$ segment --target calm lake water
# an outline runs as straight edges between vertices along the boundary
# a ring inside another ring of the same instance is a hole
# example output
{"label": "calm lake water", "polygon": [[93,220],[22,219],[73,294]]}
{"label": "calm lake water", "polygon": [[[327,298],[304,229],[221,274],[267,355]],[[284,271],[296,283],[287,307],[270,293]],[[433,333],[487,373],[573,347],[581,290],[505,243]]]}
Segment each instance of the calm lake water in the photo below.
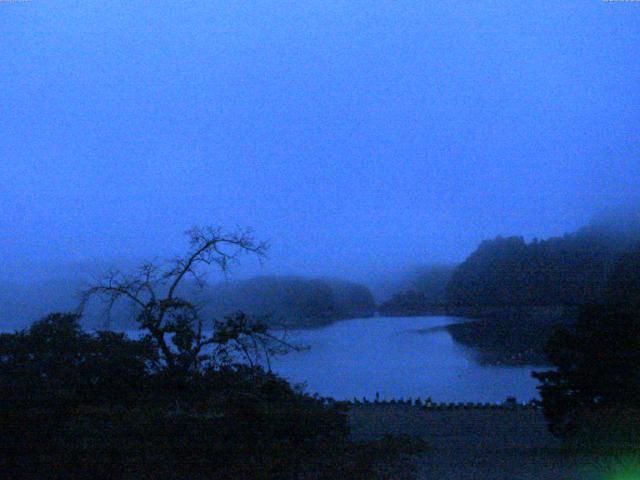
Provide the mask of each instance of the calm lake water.
{"label": "calm lake water", "polygon": [[463,320],[450,317],[416,317],[398,318],[376,317],[343,321],[321,328],[288,332],[288,340],[310,347],[307,351],[290,353],[272,361],[273,370],[295,383],[306,383],[308,392],[340,399],[366,398],[373,399],[378,391],[381,399],[429,397],[438,402],[502,402],[509,396],[515,396],[519,402],[537,398],[536,382],[531,376],[532,367],[505,367],[483,366],[476,361],[476,354],[471,350],[455,342],[445,329],[431,329]]}
{"label": "calm lake water", "polygon": [[[365,397],[373,401],[377,392],[381,399],[431,397],[434,402],[501,402],[511,395],[519,401],[527,401],[539,397],[536,389],[537,381],[531,377],[532,366],[510,367],[485,366],[478,363],[476,352],[455,342],[446,330],[439,327],[465,320],[460,318],[439,316],[441,317],[378,317],[340,321],[322,328],[288,331],[287,341],[302,346],[308,346],[308,350],[290,353],[272,359],[272,369],[293,383],[304,383],[308,393],[344,400]],[[127,331],[128,335],[135,338],[140,336],[140,331]]]}

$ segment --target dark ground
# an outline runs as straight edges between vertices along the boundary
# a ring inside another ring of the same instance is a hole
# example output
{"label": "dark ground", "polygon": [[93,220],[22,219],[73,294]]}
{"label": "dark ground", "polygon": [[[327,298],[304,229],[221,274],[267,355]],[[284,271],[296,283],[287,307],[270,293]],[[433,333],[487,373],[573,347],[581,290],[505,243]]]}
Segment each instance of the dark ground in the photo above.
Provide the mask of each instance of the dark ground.
{"label": "dark ground", "polygon": [[351,407],[350,418],[354,440],[371,440],[389,434],[402,434],[419,436],[428,443],[430,450],[417,458],[418,478],[426,480],[545,480],[593,480],[606,478],[627,461],[584,452],[570,451],[548,433],[542,413],[534,409],[510,409],[426,410],[404,405],[369,405]]}

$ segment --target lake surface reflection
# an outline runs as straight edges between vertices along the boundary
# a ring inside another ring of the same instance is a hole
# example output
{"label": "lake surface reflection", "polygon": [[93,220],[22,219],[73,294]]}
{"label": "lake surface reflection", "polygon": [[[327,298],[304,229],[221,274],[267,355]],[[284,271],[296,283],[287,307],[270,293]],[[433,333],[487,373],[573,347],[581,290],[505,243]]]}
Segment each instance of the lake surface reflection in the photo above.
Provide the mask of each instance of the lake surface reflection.
{"label": "lake surface reflection", "polygon": [[417,317],[397,318],[377,317],[341,321],[322,328],[290,331],[287,338],[296,344],[310,347],[308,351],[290,353],[272,360],[272,369],[294,383],[306,383],[308,392],[340,399],[366,398],[373,399],[378,391],[381,399],[429,397],[438,402],[500,402],[513,395],[521,402],[537,397],[536,382],[531,376],[532,367],[500,367],[479,365],[473,351],[456,343],[446,330],[437,328],[463,319],[448,317]]}

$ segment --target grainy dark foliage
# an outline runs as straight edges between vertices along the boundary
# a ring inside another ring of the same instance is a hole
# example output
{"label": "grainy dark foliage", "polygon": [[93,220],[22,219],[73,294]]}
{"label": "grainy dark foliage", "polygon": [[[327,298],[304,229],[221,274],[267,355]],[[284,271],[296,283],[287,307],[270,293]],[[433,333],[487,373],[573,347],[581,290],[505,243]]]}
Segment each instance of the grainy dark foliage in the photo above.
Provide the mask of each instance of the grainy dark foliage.
{"label": "grainy dark foliage", "polygon": [[640,289],[640,276],[635,269],[639,264],[640,250],[623,256],[611,277],[607,289],[606,302],[602,305],[584,307],[574,328],[560,328],[552,337],[547,348],[549,358],[556,368],[552,371],[533,373],[541,381],[540,390],[544,410],[552,431],[560,436],[573,437],[585,432],[594,438],[603,437],[640,444],[640,305],[637,300],[637,293]]}
{"label": "grainy dark foliage", "polygon": [[[350,443],[344,405],[325,402],[298,392],[285,381],[255,366],[233,365],[197,369],[183,374],[158,363],[158,351],[148,339],[133,341],[108,331],[91,335],[80,330],[76,315],[54,314],[34,324],[29,330],[0,336],[0,389],[2,393],[0,443],[2,473],[17,478],[173,478],[178,479],[223,478],[375,478],[377,474],[369,453],[383,447]],[[384,456],[386,473],[401,456],[400,442]]]}

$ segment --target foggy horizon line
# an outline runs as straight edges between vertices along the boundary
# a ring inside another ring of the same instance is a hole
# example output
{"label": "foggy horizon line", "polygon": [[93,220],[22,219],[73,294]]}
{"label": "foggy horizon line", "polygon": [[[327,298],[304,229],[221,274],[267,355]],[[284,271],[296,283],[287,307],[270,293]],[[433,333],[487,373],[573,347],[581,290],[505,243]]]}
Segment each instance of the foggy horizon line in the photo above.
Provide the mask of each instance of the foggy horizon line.
{"label": "foggy horizon line", "polygon": [[[362,281],[367,277],[378,276],[387,272],[392,275],[411,274],[412,270],[423,268],[455,266],[461,263],[484,242],[500,238],[521,237],[528,243],[536,239],[546,240],[574,234],[591,226],[611,225],[620,229],[619,222],[632,216],[636,217],[636,227],[640,225],[640,201],[626,201],[597,210],[590,220],[578,228],[553,235],[542,237],[531,234],[525,235],[515,232],[511,234],[500,233],[480,240],[466,252],[455,259],[451,258],[447,259],[429,258],[427,254],[421,259],[415,259],[408,261],[369,262],[346,260],[331,265],[329,271],[292,266],[291,262],[283,261],[274,262],[269,256],[261,264],[248,257],[232,268],[226,277],[211,271],[210,276],[217,277],[207,280],[210,285],[226,282],[241,281],[263,276],[282,277],[292,277]],[[0,280],[6,283],[12,283],[12,278],[20,275],[19,270],[25,273],[32,272],[34,276],[43,276],[42,280],[69,279],[74,275],[95,276],[109,269],[115,269],[125,272],[136,269],[145,262],[166,263],[176,256],[172,255],[90,255],[73,258],[66,258],[61,255],[45,258],[31,256],[10,261],[4,260],[4,275],[0,274]],[[63,269],[60,274],[50,271],[53,269]],[[15,280],[15,283],[24,283],[25,278]],[[189,246],[185,237],[183,251]],[[37,282],[37,278],[31,278],[28,283]],[[259,238],[259,232],[254,232],[255,237]],[[267,240],[272,245],[274,240]]]}

